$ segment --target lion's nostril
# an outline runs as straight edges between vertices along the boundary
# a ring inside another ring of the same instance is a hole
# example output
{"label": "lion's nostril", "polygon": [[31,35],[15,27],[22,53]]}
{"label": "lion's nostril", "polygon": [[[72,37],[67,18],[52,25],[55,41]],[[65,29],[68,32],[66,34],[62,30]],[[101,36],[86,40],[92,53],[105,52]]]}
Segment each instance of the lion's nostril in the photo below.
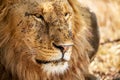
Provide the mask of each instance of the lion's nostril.
{"label": "lion's nostril", "polygon": [[60,49],[61,52],[64,53],[73,45],[57,45],[54,43],[53,42],[53,46],[58,49]]}

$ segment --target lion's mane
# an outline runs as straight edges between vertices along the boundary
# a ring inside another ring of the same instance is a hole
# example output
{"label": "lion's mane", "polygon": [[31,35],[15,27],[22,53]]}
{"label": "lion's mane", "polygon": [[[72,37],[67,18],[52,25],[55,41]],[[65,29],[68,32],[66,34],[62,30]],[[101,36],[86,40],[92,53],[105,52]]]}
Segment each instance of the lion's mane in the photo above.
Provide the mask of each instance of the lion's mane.
{"label": "lion's mane", "polygon": [[[31,60],[28,55],[22,54],[22,53],[26,49],[22,49],[23,51],[21,51],[21,54],[15,54],[16,49],[19,49],[18,51],[19,51],[22,50],[18,48],[24,44],[19,43],[21,42],[21,36],[16,32],[15,34],[14,32],[16,28],[13,26],[11,26],[11,21],[13,20],[10,21],[7,16],[11,16],[9,14],[10,7],[9,6],[20,0],[1,0],[0,3],[0,80],[81,80],[88,79],[88,80],[92,79],[92,77],[89,73],[88,70],[88,66],[90,62],[91,58],[92,59],[98,48],[99,41],[98,30],[96,19],[95,15],[86,8],[82,7],[82,5],[77,2],[79,1],[75,0],[68,0],[69,4],[70,4],[74,11],[73,26],[73,39],[74,45],[72,49],[72,53],[70,62],[69,63],[69,68],[62,74],[52,74],[48,76],[45,72],[40,71],[40,68],[35,66],[33,62],[31,62]],[[18,35],[19,37],[19,39],[15,39],[17,38],[13,35]],[[24,61],[27,59],[29,61]],[[29,62],[31,64],[26,64]]]}

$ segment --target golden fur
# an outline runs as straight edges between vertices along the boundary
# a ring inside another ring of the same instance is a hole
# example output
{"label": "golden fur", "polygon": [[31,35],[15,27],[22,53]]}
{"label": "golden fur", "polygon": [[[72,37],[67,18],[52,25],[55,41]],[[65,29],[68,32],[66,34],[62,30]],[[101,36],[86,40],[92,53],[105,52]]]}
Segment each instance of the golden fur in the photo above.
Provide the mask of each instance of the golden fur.
{"label": "golden fur", "polygon": [[[0,3],[0,80],[54,80],[93,80],[96,78],[91,75],[90,75],[88,71],[88,67],[90,60],[91,59],[92,59],[96,52],[98,47],[99,40],[97,24],[95,15],[86,8],[79,4],[77,0],[1,0]],[[57,72],[60,70],[56,70],[56,72],[53,72],[47,73],[50,71],[49,68],[49,64],[51,68],[53,65],[55,68],[61,66],[65,66],[66,63],[68,63],[68,68],[66,68],[61,72]],[[62,50],[66,44],[69,45],[69,52],[65,52],[64,55],[60,52],[64,50]],[[59,59],[60,57],[60,61],[54,61]],[[47,69],[46,70],[46,65],[48,65]],[[66,60],[62,59],[67,59],[67,62]],[[70,61],[69,59],[70,56]]]}

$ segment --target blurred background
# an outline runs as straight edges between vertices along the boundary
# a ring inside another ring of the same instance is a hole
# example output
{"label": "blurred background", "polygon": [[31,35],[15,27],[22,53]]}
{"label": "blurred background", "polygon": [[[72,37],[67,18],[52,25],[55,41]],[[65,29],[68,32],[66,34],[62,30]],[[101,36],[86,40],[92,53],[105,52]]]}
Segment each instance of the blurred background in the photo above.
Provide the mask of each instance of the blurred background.
{"label": "blurred background", "polygon": [[99,77],[100,79],[101,80],[120,80],[120,0],[79,0],[81,4],[85,6],[90,8],[91,11],[95,12],[98,20],[98,23],[100,31],[100,46],[97,54],[95,59],[94,60],[91,64],[89,68],[90,72],[95,75]]}

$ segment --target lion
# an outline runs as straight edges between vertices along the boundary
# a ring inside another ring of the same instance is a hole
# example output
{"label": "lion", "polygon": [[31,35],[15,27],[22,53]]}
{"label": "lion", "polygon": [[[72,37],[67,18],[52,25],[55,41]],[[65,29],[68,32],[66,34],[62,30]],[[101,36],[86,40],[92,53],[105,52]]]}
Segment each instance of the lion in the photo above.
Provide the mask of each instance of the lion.
{"label": "lion", "polygon": [[89,73],[88,68],[90,62],[94,57],[97,51],[99,44],[99,34],[97,22],[95,14],[88,9],[89,8],[84,7],[76,0],[1,0],[0,3],[0,80],[96,80],[96,77],[95,77]]}

